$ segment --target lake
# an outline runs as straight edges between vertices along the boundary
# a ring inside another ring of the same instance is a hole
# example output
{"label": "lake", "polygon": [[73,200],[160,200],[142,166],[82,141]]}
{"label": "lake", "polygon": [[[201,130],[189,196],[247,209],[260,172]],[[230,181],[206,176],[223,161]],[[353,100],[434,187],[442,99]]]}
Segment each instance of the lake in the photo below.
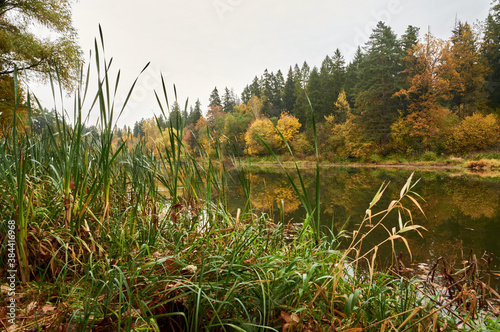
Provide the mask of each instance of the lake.
{"label": "lake", "polygon": [[[491,258],[491,270],[496,273],[500,273],[500,177],[488,176],[484,174],[468,174],[463,171],[451,170],[446,171],[426,170],[416,170],[413,179],[419,181],[413,190],[423,198],[418,200],[426,216],[421,213],[408,198],[402,202],[411,210],[414,223],[424,227],[428,230],[422,232],[423,238],[415,233],[405,233],[413,254],[413,268],[419,263],[425,263],[432,266],[440,256],[455,264],[456,269],[462,267],[461,261],[469,259],[470,254],[475,254],[478,260]],[[357,229],[365,214],[366,210],[382,183],[390,183],[383,197],[372,210],[372,214],[387,208],[391,201],[399,198],[400,191],[413,171],[402,169],[331,167],[321,169],[321,224],[323,229],[329,229],[337,233],[345,225],[344,229],[350,232]],[[283,171],[276,167],[252,168],[248,175],[251,185],[251,200],[253,208],[259,213],[267,213],[277,222],[303,222],[305,215],[305,211]],[[244,206],[245,200],[237,179],[237,171],[233,169],[229,207],[232,212]],[[300,169],[304,182],[313,200],[315,189],[315,169]],[[384,230],[370,235],[364,243],[364,249],[377,244],[389,236]],[[380,250],[380,263],[390,262],[392,257],[390,245]],[[383,223],[389,228],[398,227],[398,212],[393,212],[391,217]],[[401,242],[397,247],[397,253],[402,252],[406,266],[411,266],[408,252]],[[492,276],[492,287],[499,292],[500,281],[497,276]],[[295,181],[299,183],[294,169],[289,169]]]}

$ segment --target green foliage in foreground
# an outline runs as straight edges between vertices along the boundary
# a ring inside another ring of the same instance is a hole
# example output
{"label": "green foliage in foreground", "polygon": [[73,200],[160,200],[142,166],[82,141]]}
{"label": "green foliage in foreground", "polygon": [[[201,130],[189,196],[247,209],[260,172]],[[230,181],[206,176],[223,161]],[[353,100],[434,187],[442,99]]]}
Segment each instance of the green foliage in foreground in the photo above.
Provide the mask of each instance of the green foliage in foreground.
{"label": "green foliage in foreground", "polygon": [[[129,148],[125,142],[113,147],[113,93],[118,87],[118,77],[115,82],[108,77],[109,63],[104,59],[97,63],[100,86],[90,107],[97,107],[101,115],[100,125],[91,130],[84,125],[81,115],[87,91],[82,87],[75,100],[75,124],[69,125],[64,117],[57,119],[56,129],[42,135],[33,130],[31,120],[20,133],[16,123],[0,142],[0,218],[0,253],[5,258],[7,251],[7,219],[17,222],[17,249],[21,282],[18,288],[17,308],[23,319],[18,319],[19,330],[142,331],[276,331],[366,330],[435,331],[441,328],[498,327],[498,322],[480,314],[472,299],[462,292],[452,300],[428,296],[422,283],[390,273],[377,272],[375,263],[379,246],[361,249],[364,237],[375,229],[384,228],[384,221],[389,213],[400,213],[400,226],[389,230],[386,245],[400,240],[406,244],[404,233],[418,230],[402,203],[417,204],[411,177],[401,191],[401,196],[382,212],[371,212],[387,187],[382,186],[375,196],[357,232],[353,232],[348,249],[339,250],[339,238],[345,234],[323,235],[317,227],[314,198],[301,191],[302,183],[292,185],[309,211],[302,225],[276,224],[251,209],[248,201],[234,217],[227,212],[226,172],[218,142],[210,141],[209,151],[200,148],[195,157],[182,144],[182,131],[169,130],[160,145],[152,152],[141,143]],[[239,174],[243,195],[249,198],[249,179],[243,166]],[[0,268],[3,282],[7,266],[2,258]],[[169,105],[164,88],[164,103],[160,104],[162,111]],[[167,190],[159,190],[158,182]]]}

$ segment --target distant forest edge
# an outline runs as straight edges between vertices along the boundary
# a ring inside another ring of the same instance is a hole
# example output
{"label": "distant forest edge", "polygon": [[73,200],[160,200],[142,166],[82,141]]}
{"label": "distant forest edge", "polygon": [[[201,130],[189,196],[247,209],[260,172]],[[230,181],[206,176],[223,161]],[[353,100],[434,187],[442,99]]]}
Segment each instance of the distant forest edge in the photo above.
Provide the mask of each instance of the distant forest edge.
{"label": "distant forest edge", "polygon": [[[281,134],[299,157],[313,154],[313,120],[316,124],[319,151],[322,157],[331,160],[350,157],[365,159],[375,155],[397,154],[407,156],[419,156],[427,153],[440,154],[465,154],[478,151],[500,151],[500,1],[495,1],[486,20],[476,25],[457,21],[449,40],[438,39],[429,32],[422,35],[419,28],[409,26],[400,38],[384,22],[379,22],[364,47],[359,47],[352,61],[348,64],[339,50],[330,56],[326,56],[320,67],[311,67],[306,63],[290,66],[286,78],[281,71],[270,72],[266,69],[260,78],[256,76],[244,89],[240,96],[226,87],[222,92],[215,88],[209,97],[209,106],[204,115],[199,98],[193,106],[183,108],[175,101],[167,115],[136,122],[133,127],[116,128],[116,142],[125,141],[131,145],[143,139],[147,147],[152,149],[169,145],[162,138],[162,131],[178,130],[189,149],[193,150],[200,146],[206,148],[211,144],[220,144],[239,155],[259,156],[269,154],[260,137],[277,153],[285,153],[287,148],[282,139]],[[50,125],[52,114],[45,111],[39,122],[40,127]]]}

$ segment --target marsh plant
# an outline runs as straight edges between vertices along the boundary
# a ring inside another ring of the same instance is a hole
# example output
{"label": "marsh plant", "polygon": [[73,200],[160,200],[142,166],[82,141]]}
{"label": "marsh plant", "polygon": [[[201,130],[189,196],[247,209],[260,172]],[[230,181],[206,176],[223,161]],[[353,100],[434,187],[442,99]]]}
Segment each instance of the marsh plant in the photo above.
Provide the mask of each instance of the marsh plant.
{"label": "marsh plant", "polygon": [[[439,306],[420,281],[398,275],[399,269],[381,270],[376,263],[380,247],[400,241],[411,255],[411,250],[405,237],[407,233],[425,231],[414,223],[409,204],[423,216],[413,178],[409,178],[399,194],[387,207],[376,208],[388,184],[383,184],[369,205],[357,231],[352,233],[326,234],[320,229],[319,158],[316,163],[316,191],[312,197],[307,192],[298,167],[287,177],[307,212],[302,221],[293,227],[285,220],[275,221],[251,207],[249,179],[245,161],[226,153],[218,142],[207,133],[209,145],[190,149],[184,145],[182,117],[162,132],[162,140],[149,149],[147,140],[131,143],[115,136],[114,125],[127,105],[115,105],[114,97],[119,88],[120,76],[111,77],[112,60],[107,60],[100,44],[96,42],[94,68],[81,69],[79,86],[75,94],[72,122],[62,109],[51,126],[41,133],[33,129],[35,112],[42,108],[31,95],[27,96],[27,117],[14,116],[10,128],[0,137],[0,230],[1,257],[6,257],[7,220],[16,220],[20,282],[17,301],[20,317],[10,330],[107,331],[323,331],[442,331],[446,329],[499,328],[498,320],[473,305],[475,299],[462,292]],[[234,216],[228,212],[228,167],[236,167],[242,191],[247,200]],[[386,230],[387,238],[381,243],[367,248],[364,239],[377,229]],[[163,76],[162,91],[156,92],[160,112],[167,114],[170,108]],[[99,124],[90,127],[87,116],[89,112],[99,112]],[[350,237],[350,246],[340,250],[339,238]],[[88,87],[94,71],[97,90],[93,95]],[[387,220],[392,213],[397,215],[398,223],[392,226]],[[7,267],[3,258],[0,265],[3,282]],[[52,83],[55,92],[61,83],[55,78]],[[133,92],[135,82],[128,91],[128,98]],[[5,318],[0,316],[3,326],[8,327]],[[293,151],[281,134],[292,156]]]}

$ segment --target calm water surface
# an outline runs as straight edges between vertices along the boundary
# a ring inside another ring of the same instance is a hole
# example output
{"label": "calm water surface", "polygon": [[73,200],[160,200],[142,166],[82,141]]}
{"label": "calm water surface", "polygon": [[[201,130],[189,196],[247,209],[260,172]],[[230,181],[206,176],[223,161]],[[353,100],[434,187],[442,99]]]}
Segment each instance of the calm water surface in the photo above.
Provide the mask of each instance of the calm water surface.
{"label": "calm water surface", "polygon": [[[414,223],[426,228],[422,238],[416,234],[407,234],[413,257],[413,263],[426,263],[432,266],[440,256],[455,263],[456,268],[463,266],[459,264],[472,253],[480,260],[484,253],[493,257],[490,269],[500,274],[500,177],[491,177],[448,171],[415,171],[414,180],[420,179],[414,190],[424,199],[418,199],[426,217],[407,199],[403,202],[412,212]],[[321,173],[321,223],[323,228],[327,228],[337,232],[346,224],[346,230],[351,231],[357,229],[371,201],[383,182],[390,184],[383,197],[373,210],[373,214],[387,208],[391,201],[399,198],[400,191],[413,171],[363,168],[322,168]],[[276,220],[299,222],[303,221],[305,213],[284,172],[274,168],[256,169],[249,173],[252,205],[257,210],[270,215]],[[234,210],[244,206],[244,198],[237,182],[232,182],[230,207]],[[300,170],[313,201],[315,189],[315,170]],[[379,243],[388,236],[384,230],[367,238],[366,248]],[[398,225],[397,212],[384,223],[390,229]],[[391,260],[391,251],[389,246],[381,251],[380,260]],[[396,249],[402,252],[408,266],[410,262],[408,251],[400,244]],[[500,287],[500,279],[494,276],[491,285],[498,291]]]}

